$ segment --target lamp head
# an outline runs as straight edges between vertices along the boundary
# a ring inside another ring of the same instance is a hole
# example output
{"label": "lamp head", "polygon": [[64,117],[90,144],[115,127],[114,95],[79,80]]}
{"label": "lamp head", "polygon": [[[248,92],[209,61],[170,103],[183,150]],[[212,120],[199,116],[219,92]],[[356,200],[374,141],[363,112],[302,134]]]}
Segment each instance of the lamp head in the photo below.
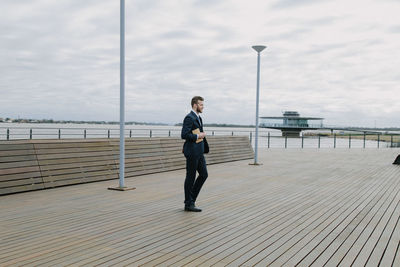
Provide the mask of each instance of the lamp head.
{"label": "lamp head", "polygon": [[252,46],[253,49],[259,53],[265,49],[266,47],[267,46],[259,45],[255,45],[257,46]]}

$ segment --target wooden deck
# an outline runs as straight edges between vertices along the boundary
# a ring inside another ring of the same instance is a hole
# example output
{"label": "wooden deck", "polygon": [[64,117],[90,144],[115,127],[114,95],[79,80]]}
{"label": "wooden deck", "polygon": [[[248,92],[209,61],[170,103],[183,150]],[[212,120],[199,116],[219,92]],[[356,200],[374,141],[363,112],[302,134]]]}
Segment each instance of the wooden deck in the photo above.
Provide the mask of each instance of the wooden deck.
{"label": "wooden deck", "polygon": [[259,159],[263,166],[250,166],[248,160],[209,166],[209,177],[198,199],[198,206],[204,210],[200,213],[183,212],[183,186],[185,171],[181,170],[143,176],[127,179],[127,186],[136,186],[137,190],[122,192],[107,190],[108,186],[117,186],[117,181],[107,181],[4,196],[0,197],[0,266],[122,266],[153,265],[170,266],[241,266],[324,266],[400,266],[400,166],[391,165],[396,155],[400,153],[399,149],[353,149],[323,150],[272,149],[260,151]]}

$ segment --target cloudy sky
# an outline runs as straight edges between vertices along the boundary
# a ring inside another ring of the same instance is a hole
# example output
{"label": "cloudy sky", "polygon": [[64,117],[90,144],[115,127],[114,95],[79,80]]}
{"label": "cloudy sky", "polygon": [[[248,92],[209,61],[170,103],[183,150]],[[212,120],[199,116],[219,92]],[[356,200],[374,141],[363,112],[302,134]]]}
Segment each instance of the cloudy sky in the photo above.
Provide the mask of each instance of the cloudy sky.
{"label": "cloudy sky", "polygon": [[[256,53],[250,46],[257,44],[268,45],[261,58],[260,116],[278,116],[285,110],[297,110],[301,115],[325,117],[325,124],[368,126],[400,126],[400,0],[150,0],[126,0],[126,120],[171,123],[181,122],[184,116],[190,109],[190,98],[196,94],[205,97],[204,121],[218,123],[254,124],[256,91]],[[2,0],[0,22],[0,117],[49,118],[60,120],[119,120],[119,0]]]}

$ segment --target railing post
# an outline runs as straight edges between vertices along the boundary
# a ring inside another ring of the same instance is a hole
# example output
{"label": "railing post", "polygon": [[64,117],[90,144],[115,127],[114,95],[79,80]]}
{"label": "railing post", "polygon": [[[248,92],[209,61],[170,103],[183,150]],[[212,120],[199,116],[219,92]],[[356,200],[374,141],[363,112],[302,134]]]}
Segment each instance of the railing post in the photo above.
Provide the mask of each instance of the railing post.
{"label": "railing post", "polygon": [[320,148],[320,134],[318,134],[318,148]]}
{"label": "railing post", "polygon": [[132,130],[130,130],[129,136],[131,139],[132,135]]}
{"label": "railing post", "polygon": [[30,130],[30,139],[32,140],[33,135],[32,131],[32,127]]}
{"label": "railing post", "polygon": [[391,135],[391,146],[389,147],[393,148],[393,135]]}
{"label": "railing post", "polygon": [[171,130],[169,130],[169,135],[167,136],[171,137]]}
{"label": "railing post", "polygon": [[336,133],[334,133],[334,148],[336,148]]}
{"label": "railing post", "polygon": [[367,147],[366,146],[366,132],[364,132],[363,144],[363,148]]}
{"label": "railing post", "polygon": [[149,134],[151,139],[152,137],[152,130],[151,129]]}
{"label": "railing post", "polygon": [[302,150],[304,147],[304,137],[302,134],[302,139],[301,146]]}
{"label": "railing post", "polygon": [[84,139],[86,139],[87,133],[85,128],[84,131]]}
{"label": "railing post", "polygon": [[232,136],[234,136],[234,132],[232,130]]}
{"label": "railing post", "polygon": [[250,132],[250,138],[249,136],[250,140],[250,144],[252,144],[252,132]]}
{"label": "railing post", "polygon": [[351,147],[351,134],[349,134],[349,150]]}
{"label": "railing post", "polygon": [[61,139],[61,129],[59,129],[58,132],[58,139]]}
{"label": "railing post", "polygon": [[379,149],[380,145],[380,135],[378,133],[378,142],[377,146]]}
{"label": "railing post", "polygon": [[268,132],[268,148],[270,148],[270,132]]}
{"label": "railing post", "polygon": [[108,129],[108,140],[110,137],[110,129]]}
{"label": "railing post", "polygon": [[10,131],[8,127],[7,129],[7,140],[11,139],[10,138]]}
{"label": "railing post", "polygon": [[285,150],[287,147],[287,135],[285,135]]}
{"label": "railing post", "polygon": [[214,131],[212,131],[212,136],[214,136]]}

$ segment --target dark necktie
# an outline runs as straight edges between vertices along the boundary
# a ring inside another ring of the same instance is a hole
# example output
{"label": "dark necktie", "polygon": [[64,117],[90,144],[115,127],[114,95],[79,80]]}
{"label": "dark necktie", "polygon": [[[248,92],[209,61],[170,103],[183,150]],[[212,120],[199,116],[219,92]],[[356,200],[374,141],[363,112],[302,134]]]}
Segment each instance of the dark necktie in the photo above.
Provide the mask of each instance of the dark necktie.
{"label": "dark necktie", "polygon": [[200,125],[200,131],[203,132],[203,124],[202,119],[199,115],[198,119],[199,117]]}

